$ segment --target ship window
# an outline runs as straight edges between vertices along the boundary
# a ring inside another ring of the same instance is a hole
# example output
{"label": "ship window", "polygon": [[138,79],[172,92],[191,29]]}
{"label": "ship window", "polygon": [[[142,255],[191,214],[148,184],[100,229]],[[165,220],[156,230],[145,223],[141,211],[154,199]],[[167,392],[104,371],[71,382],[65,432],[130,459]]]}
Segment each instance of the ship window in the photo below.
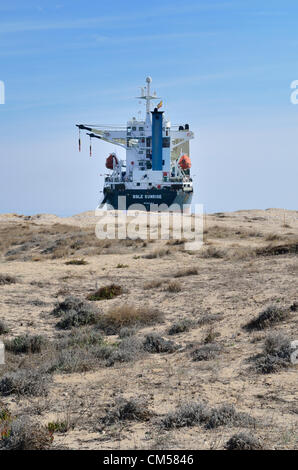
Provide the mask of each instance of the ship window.
{"label": "ship window", "polygon": [[139,127],[139,131],[144,131],[144,127]]}
{"label": "ship window", "polygon": [[134,125],[132,128],[132,131],[136,131],[136,127]]}
{"label": "ship window", "polygon": [[162,164],[164,167],[165,163],[165,160],[162,160]]}
{"label": "ship window", "polygon": [[152,186],[152,183],[149,183],[149,186]]}
{"label": "ship window", "polygon": [[163,137],[163,147],[165,148],[169,148],[170,146],[170,139],[169,137],[165,137],[164,139]]}
{"label": "ship window", "polygon": [[140,183],[136,183],[137,186],[140,186]]}

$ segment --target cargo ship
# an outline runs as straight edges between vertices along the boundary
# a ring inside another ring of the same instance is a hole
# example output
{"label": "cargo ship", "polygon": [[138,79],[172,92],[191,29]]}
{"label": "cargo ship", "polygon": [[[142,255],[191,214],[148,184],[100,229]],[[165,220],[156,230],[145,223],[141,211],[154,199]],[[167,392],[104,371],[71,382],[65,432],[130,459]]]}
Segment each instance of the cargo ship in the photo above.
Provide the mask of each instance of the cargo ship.
{"label": "cargo ship", "polygon": [[[146,103],[145,117],[137,119],[133,117],[124,127],[98,125],[78,124],[79,133],[84,130],[90,138],[90,156],[92,152],[91,139],[99,139],[125,149],[126,153],[126,160],[120,159],[116,153],[111,153],[107,156],[105,166],[109,172],[105,175],[103,191],[103,198],[98,205],[101,209],[106,203],[109,209],[124,210],[135,209],[137,204],[149,211],[156,211],[181,209],[191,204],[193,193],[193,182],[191,176],[191,162],[189,153],[189,141],[194,138],[194,134],[190,129],[188,124],[172,126],[170,121],[164,117],[164,113],[161,109],[163,105],[161,98],[157,97],[156,92],[151,92],[151,77],[146,77],[146,86],[141,88],[141,96],[136,97]],[[151,111],[152,103],[156,100],[160,101]],[[79,134],[79,149],[81,149],[81,140]]]}

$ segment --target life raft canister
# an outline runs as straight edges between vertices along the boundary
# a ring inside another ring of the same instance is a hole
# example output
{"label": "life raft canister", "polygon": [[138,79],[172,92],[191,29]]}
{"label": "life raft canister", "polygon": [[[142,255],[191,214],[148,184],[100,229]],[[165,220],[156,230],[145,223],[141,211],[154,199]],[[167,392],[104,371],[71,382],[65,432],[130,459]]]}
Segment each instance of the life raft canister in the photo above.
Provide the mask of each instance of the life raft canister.
{"label": "life raft canister", "polygon": [[111,154],[107,157],[106,162],[106,168],[111,170],[118,164],[118,160],[115,154]]}
{"label": "life raft canister", "polygon": [[185,154],[180,157],[178,164],[183,170],[186,170],[191,168],[191,161],[188,155]]}

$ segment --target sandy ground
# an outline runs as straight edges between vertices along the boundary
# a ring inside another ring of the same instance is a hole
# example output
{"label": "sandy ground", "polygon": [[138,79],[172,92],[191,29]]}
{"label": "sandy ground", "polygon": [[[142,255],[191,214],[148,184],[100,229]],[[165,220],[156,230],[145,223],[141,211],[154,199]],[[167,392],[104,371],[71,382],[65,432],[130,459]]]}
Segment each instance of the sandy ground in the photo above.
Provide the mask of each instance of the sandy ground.
{"label": "sandy ground", "polygon": [[[147,354],[129,363],[117,363],[112,367],[97,366],[92,370],[83,373],[55,374],[48,397],[18,397],[14,395],[2,398],[15,415],[29,415],[44,424],[70,416],[75,426],[64,433],[55,433],[53,448],[89,449],[221,449],[232,434],[248,429],[222,426],[210,431],[198,426],[164,431],[156,424],[159,418],[181,403],[196,400],[204,401],[210,405],[233,404],[238,411],[246,412],[257,419],[254,429],[247,430],[259,438],[266,449],[284,449],[297,448],[297,365],[273,374],[259,374],[252,367],[249,359],[262,351],[264,339],[268,332],[280,331],[288,335],[291,340],[298,340],[297,313],[267,331],[248,332],[242,327],[269,305],[289,307],[298,300],[297,289],[298,264],[297,258],[298,212],[270,209],[205,215],[205,245],[200,252],[183,251],[183,245],[168,244],[166,240],[126,245],[116,243],[102,248],[85,246],[68,250],[55,256],[35,239],[42,229],[42,244],[51,228],[51,241],[58,226],[79,228],[81,238],[87,229],[91,245],[97,218],[90,212],[63,219],[53,215],[45,214],[29,217],[12,214],[0,215],[1,241],[1,262],[0,273],[17,277],[15,284],[0,285],[0,319],[5,320],[10,329],[7,339],[26,333],[43,335],[53,341],[62,333],[55,327],[56,320],[50,313],[58,300],[62,300],[69,294],[83,299],[96,288],[113,283],[119,284],[125,289],[125,293],[113,299],[93,302],[101,313],[115,305],[132,304],[160,309],[166,317],[162,323],[140,329],[137,335],[142,336],[153,331],[182,346],[172,354]],[[221,314],[212,327],[223,350],[219,356],[209,361],[193,362],[190,353],[190,345],[202,344],[211,325],[197,326],[188,331],[169,337],[167,328],[175,322],[185,318],[196,319],[205,314]],[[126,421],[102,429],[98,423],[107,406],[119,395],[126,397],[145,397],[155,417],[146,422]],[[191,267],[196,267],[199,273],[175,279],[181,288],[179,292],[167,292],[166,287],[176,272]],[[278,254],[256,254],[256,249],[296,243],[296,250]],[[86,265],[65,265],[66,260],[84,258]],[[155,258],[142,257],[163,248],[169,251]],[[160,287],[144,288],[147,282],[161,280]],[[219,250],[221,257],[208,254],[207,249]],[[21,236],[29,231],[24,242]],[[24,359],[18,356],[19,363]]]}

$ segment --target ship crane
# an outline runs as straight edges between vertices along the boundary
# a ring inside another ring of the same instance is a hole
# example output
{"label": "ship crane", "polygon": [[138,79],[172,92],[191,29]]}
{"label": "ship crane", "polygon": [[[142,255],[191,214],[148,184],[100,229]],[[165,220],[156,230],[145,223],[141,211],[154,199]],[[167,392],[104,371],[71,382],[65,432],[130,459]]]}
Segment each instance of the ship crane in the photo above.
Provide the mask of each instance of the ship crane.
{"label": "ship crane", "polygon": [[[125,209],[135,203],[141,203],[149,211],[152,203],[168,205],[176,204],[180,206],[191,201],[193,190],[192,180],[190,174],[189,141],[195,137],[188,124],[173,127],[164,116],[164,111],[160,110],[163,105],[161,98],[157,96],[156,92],[151,92],[152,79],[148,76],[146,80],[146,86],[141,89],[141,96],[136,97],[146,102],[146,113],[144,119],[134,117],[128,121],[126,127],[120,127],[99,125],[77,124],[79,131],[79,151],[80,149],[80,133],[83,129],[90,138],[90,156],[91,154],[91,140],[95,138],[125,149],[126,153],[126,161],[121,160],[114,154],[110,154],[107,159],[106,166],[110,173],[106,175],[103,192],[104,196],[101,207],[106,201],[115,208],[119,208],[119,197],[126,197]],[[151,108],[154,100],[160,100],[152,112]]]}

